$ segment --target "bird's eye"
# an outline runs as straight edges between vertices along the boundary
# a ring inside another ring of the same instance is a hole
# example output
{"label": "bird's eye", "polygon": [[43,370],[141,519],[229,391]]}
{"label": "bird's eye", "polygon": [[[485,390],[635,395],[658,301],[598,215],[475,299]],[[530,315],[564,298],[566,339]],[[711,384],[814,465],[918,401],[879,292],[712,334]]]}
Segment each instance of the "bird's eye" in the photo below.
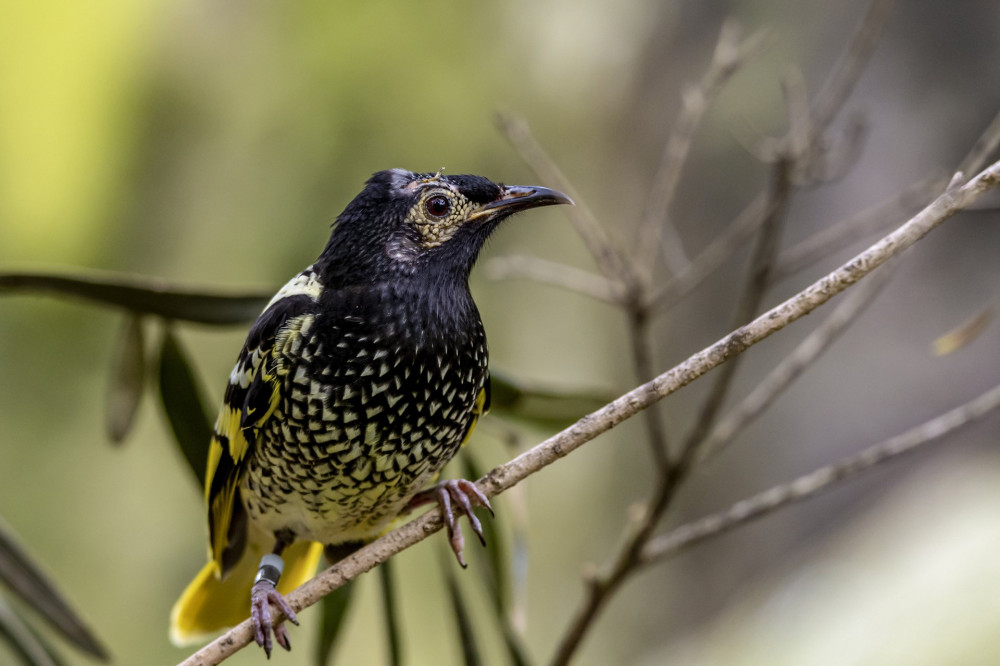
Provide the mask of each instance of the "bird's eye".
{"label": "bird's eye", "polygon": [[447,216],[451,209],[451,204],[448,198],[444,196],[438,195],[429,198],[425,203],[425,208],[428,214],[434,217],[441,218]]}

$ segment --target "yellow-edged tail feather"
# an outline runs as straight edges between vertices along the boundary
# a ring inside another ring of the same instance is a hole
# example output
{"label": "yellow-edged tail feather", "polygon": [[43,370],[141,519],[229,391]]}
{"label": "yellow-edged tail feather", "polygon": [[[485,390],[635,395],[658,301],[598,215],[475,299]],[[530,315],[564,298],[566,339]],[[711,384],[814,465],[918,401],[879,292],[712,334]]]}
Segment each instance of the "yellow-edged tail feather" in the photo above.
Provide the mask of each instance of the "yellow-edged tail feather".
{"label": "yellow-edged tail feather", "polygon": [[[221,630],[235,626],[249,617],[251,589],[261,557],[269,551],[249,543],[241,558],[223,581],[217,576],[218,564],[211,560],[187,587],[171,611],[170,640],[174,645],[183,646],[202,642]],[[301,585],[315,574],[323,549],[321,543],[301,541],[285,549],[282,556],[286,566],[276,589],[284,595]]]}

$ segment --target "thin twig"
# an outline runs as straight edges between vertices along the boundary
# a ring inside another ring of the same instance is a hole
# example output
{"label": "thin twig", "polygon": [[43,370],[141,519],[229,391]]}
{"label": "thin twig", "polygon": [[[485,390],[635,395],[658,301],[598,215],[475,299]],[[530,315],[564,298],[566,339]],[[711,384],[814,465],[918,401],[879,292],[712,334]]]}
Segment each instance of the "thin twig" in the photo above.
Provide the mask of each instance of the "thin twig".
{"label": "thin twig", "polygon": [[878,44],[896,0],[873,0],[840,58],[829,76],[814,98],[811,113],[814,131],[821,132],[829,125],[842,107],[858,82]]}
{"label": "thin twig", "polygon": [[776,283],[791,276],[825,258],[829,257],[856,241],[872,233],[881,232],[890,227],[895,219],[909,209],[926,201],[929,194],[940,190],[946,184],[943,178],[922,180],[908,187],[897,195],[849,217],[830,225],[781,253],[772,275],[772,283]]}
{"label": "thin twig", "polygon": [[587,206],[584,200],[554,162],[534,138],[526,121],[510,114],[498,113],[495,120],[496,126],[523,160],[542,182],[562,190],[572,197],[576,205],[568,208],[567,214],[572,225],[594,259],[598,268],[605,277],[622,282],[629,293],[634,292],[636,283],[634,273],[623,259],[621,251],[610,238]]}
{"label": "thin twig", "polygon": [[1000,147],[1000,113],[998,113],[978,139],[965,157],[960,163],[958,169],[964,173],[974,173],[980,171],[990,158]]}
{"label": "thin twig", "polygon": [[[510,461],[495,468],[477,483],[487,496],[498,495],[664,397],[678,390],[737,354],[812,311],[868,274],[889,259],[905,251],[952,215],[975,201],[985,192],[1000,184],[1000,161],[964,185],[953,179],[953,185],[913,218],[848,262],[792,297],[656,378],[634,389]],[[288,595],[289,604],[297,612],[316,603],[328,593],[442,528],[439,510],[433,509],[352,554]],[[252,641],[251,623],[246,620],[181,663],[185,666],[208,666],[217,664]]]}
{"label": "thin twig", "polygon": [[863,472],[915,450],[923,445],[939,441],[961,428],[983,417],[1000,407],[1000,385],[976,398],[912,429],[875,445],[838,463],[823,467],[800,477],[789,483],[779,485],[736,503],[727,509],[681,526],[662,536],[650,541],[643,550],[640,559],[641,565],[648,565],[673,556],[690,547],[767,515],[779,509],[834,489]]}
{"label": "thin twig", "polygon": [[716,424],[712,431],[698,446],[697,463],[701,464],[719,453],[789,387],[793,381],[818,359],[850,324],[854,322],[881,291],[893,272],[894,264],[890,263],[847,294],[844,301],[837,306],[822,323],[818,326],[746,396]]}
{"label": "thin twig", "polygon": [[[633,356],[633,368],[638,382],[648,382],[654,375],[653,350],[649,334],[650,319],[647,312],[639,302],[627,304],[630,346]],[[643,416],[646,426],[648,443],[658,471],[661,475],[666,474],[670,463],[667,434],[658,405],[653,405],[644,411]]]}
{"label": "thin twig", "polygon": [[621,285],[606,277],[578,268],[528,255],[508,255],[490,259],[484,266],[486,275],[493,280],[523,278],[558,287],[613,304],[621,303],[625,296]]}
{"label": "thin twig", "polygon": [[739,26],[734,21],[726,21],[723,25],[710,63],[700,82],[685,88],[682,97],[682,108],[664,148],[660,164],[654,177],[647,207],[636,236],[637,242],[634,255],[641,270],[650,276],[658,252],[662,253],[666,268],[672,276],[689,269],[689,263],[679,234],[669,212],[695,136],[711,103],[731,77],[758,51],[763,43],[763,33],[759,32],[741,43]]}
{"label": "thin twig", "polygon": [[[771,276],[778,248],[780,233],[791,191],[791,175],[794,168],[794,160],[790,158],[777,162],[773,169],[768,208],[772,211],[761,228],[750,264],[747,285],[737,307],[734,319],[734,326],[738,326],[752,318],[759,310],[767,289],[771,283]],[[706,436],[714,423],[717,414],[724,402],[739,364],[735,361],[725,365],[717,375],[704,401],[693,426],[679,454],[678,462],[686,468],[695,450]]]}
{"label": "thin twig", "polygon": [[663,289],[649,298],[648,308],[653,312],[660,312],[670,309],[699,286],[732,256],[742,248],[771,214],[773,208],[766,191],[762,192],[745,207],[721,234],[716,237],[691,263],[689,267],[669,280]]}

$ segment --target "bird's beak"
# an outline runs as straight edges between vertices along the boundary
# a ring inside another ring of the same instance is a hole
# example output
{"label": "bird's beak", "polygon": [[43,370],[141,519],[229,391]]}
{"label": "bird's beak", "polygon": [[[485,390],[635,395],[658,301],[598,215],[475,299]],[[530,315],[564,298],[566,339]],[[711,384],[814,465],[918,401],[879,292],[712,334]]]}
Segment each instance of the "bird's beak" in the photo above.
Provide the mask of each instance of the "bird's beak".
{"label": "bird's beak", "polygon": [[487,204],[470,216],[470,219],[491,218],[500,215],[507,215],[520,211],[543,206],[566,204],[574,205],[572,199],[562,192],[539,186],[505,186],[501,197],[495,201]]}

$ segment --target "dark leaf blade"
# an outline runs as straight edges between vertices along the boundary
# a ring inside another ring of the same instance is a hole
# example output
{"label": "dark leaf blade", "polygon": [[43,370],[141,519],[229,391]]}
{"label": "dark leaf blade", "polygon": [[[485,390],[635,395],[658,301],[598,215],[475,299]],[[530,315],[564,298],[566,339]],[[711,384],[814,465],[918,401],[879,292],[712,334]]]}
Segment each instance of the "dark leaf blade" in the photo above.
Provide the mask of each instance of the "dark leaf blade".
{"label": "dark leaf blade", "polygon": [[321,602],[321,622],[315,655],[317,666],[323,666],[328,663],[334,646],[341,630],[350,605],[355,582],[350,581],[343,586],[325,596]]}
{"label": "dark leaf blade", "polygon": [[6,525],[0,522],[0,580],[70,642],[88,654],[103,660],[107,660],[108,652],[54,585],[16,541]]}
{"label": "dark leaf blade", "polygon": [[389,656],[389,663],[393,666],[401,666],[402,660],[400,627],[396,599],[396,588],[394,573],[394,565],[391,559],[379,565],[378,569],[381,586],[384,616]]}
{"label": "dark leaf blade", "polygon": [[[481,522],[486,543],[486,551],[481,560],[483,565],[476,568],[490,595],[508,654],[509,662],[515,666],[528,666],[530,662],[520,637],[511,624],[511,605],[512,587],[507,544],[502,535],[497,517],[485,517]],[[483,476],[482,471],[468,448],[462,451],[461,461],[464,477],[468,479],[478,479]],[[524,527],[515,525],[513,550],[513,558],[524,557]]]}
{"label": "dark leaf blade", "polygon": [[154,315],[170,319],[214,325],[229,325],[253,322],[269,301],[272,294],[260,292],[224,293],[212,290],[188,289],[176,287],[161,281],[134,276],[89,272],[84,274],[66,275],[35,273],[0,273],[0,292],[38,291],[79,298],[107,305],[121,307],[138,314]]}
{"label": "dark leaf blade", "polygon": [[159,361],[159,387],[161,401],[176,441],[188,463],[203,488],[205,480],[205,469],[212,432],[212,428],[205,405],[202,392],[191,364],[173,332],[167,327],[164,332]]}
{"label": "dark leaf blade", "polygon": [[143,391],[145,376],[145,355],[143,329],[140,316],[128,316],[125,320],[117,342],[106,404],[106,426],[109,438],[115,443],[121,443],[131,429]]}
{"label": "dark leaf blade", "polygon": [[26,666],[60,666],[61,662],[54,653],[30,628],[4,600],[0,596],[0,639],[5,640],[22,663]]}
{"label": "dark leaf blade", "polygon": [[491,411],[498,414],[532,422],[545,427],[560,428],[570,425],[584,416],[601,408],[617,396],[594,390],[562,390],[552,387],[545,387],[518,380],[504,373],[491,370],[492,398]]}
{"label": "dark leaf blade", "polygon": [[458,631],[463,658],[463,663],[467,666],[480,666],[483,662],[467,605],[454,573],[454,565],[450,558],[442,558],[442,570],[448,592],[449,599],[455,620],[455,625]]}
{"label": "dark leaf blade", "polygon": [[[475,568],[484,580],[498,615],[501,619],[508,609],[509,592],[504,543],[500,536],[496,517],[484,516],[481,522],[484,538],[486,542],[486,552],[483,558],[485,566]],[[468,448],[462,450],[461,463],[463,477],[470,480],[476,480],[482,477],[482,472]]]}

